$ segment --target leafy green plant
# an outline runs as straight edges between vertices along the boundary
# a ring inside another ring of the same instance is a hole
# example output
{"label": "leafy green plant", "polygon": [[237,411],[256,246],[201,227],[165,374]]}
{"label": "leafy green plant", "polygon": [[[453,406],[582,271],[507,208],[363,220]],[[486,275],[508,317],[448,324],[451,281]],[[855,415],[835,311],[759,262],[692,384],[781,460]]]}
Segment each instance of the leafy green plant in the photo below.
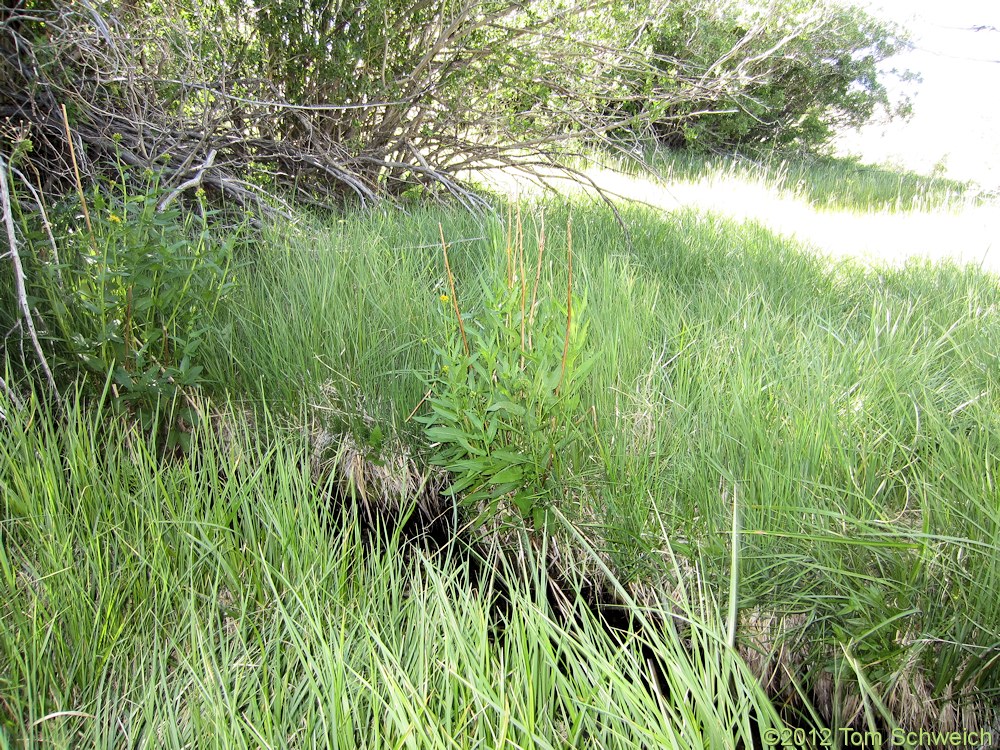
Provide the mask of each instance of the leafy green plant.
{"label": "leafy green plant", "polygon": [[[996,352],[1000,350],[1000,297],[995,276],[974,267],[917,264],[896,268],[828,261],[755,222],[741,223],[695,211],[671,213],[621,205],[634,242],[626,246],[613,214],[589,203],[573,206],[573,288],[586,278],[588,332],[582,350],[599,358],[581,384],[580,404],[566,418],[582,434],[562,455],[564,484],[547,477],[544,497],[564,550],[583,548],[572,527],[632,592],[671,597],[677,581],[711,596],[723,617],[715,640],[728,646],[725,602],[738,569],[736,644],[756,670],[771,655],[764,681],[783,669],[817,710],[795,718],[847,727],[863,694],[881,699],[903,727],[938,726],[943,711],[988,722],[997,703],[996,643],[1000,642],[1000,515],[995,482],[1000,406]],[[302,409],[327,384],[338,392],[338,408],[369,416],[355,442],[371,441],[369,422],[413,451],[427,447],[427,428],[457,423],[422,404],[433,425],[404,421],[432,384],[434,401],[450,409],[443,365],[454,366],[428,342],[467,362],[449,281],[429,299],[443,261],[427,252],[443,227],[471,358],[488,327],[489,298],[510,290],[511,321],[502,318],[513,361],[519,365],[521,279],[526,279],[525,308],[531,310],[538,248],[506,253],[504,243],[479,242],[483,221],[457,209],[421,208],[406,214],[349,212],[326,230],[280,225],[240,280],[239,303],[228,307],[232,333],[202,346],[206,369],[240,395],[256,392]],[[550,241],[535,305],[550,305],[555,319],[547,359],[550,370],[560,363],[565,323],[566,277],[565,246]],[[491,444],[491,466],[499,450],[530,456],[524,422],[508,417]],[[482,415],[489,406],[473,394],[498,390],[500,385],[474,372],[456,386]],[[522,523],[512,492],[498,501],[495,525]],[[733,497],[738,497],[741,526],[738,567],[732,564]],[[563,226],[569,205],[546,204],[546,224]],[[706,665],[710,682],[729,697],[729,678]],[[458,482],[468,449],[458,449],[449,472]],[[774,186],[784,172],[775,170],[746,180]],[[684,164],[697,165],[696,156],[672,154],[675,175]],[[677,572],[658,573],[657,562],[675,554]],[[740,176],[747,161],[708,168]],[[471,427],[462,426],[473,449],[484,446]],[[286,542],[268,527],[268,540],[278,549]],[[806,179],[836,182],[833,170]],[[868,197],[844,196],[862,211]],[[434,451],[445,452],[458,441],[440,440]],[[573,322],[584,320],[574,298]]]}
{"label": "leafy green plant", "polygon": [[[52,340],[64,366],[79,368],[93,376],[102,388],[110,373],[113,402],[139,415],[144,429],[165,433],[169,445],[186,442],[186,433],[174,429],[178,419],[189,425],[197,418],[186,397],[181,404],[174,401],[200,385],[202,368],[196,363],[197,353],[215,309],[231,288],[228,269],[232,240],[221,242],[209,230],[209,213],[202,204],[200,215],[182,212],[176,205],[161,209],[164,192],[151,174],[142,189],[131,190],[128,174],[123,169],[120,182],[91,190],[82,207],[78,200],[68,200],[53,210],[54,232],[63,245],[59,258],[39,255],[40,273],[35,274],[36,294]],[[86,222],[81,226],[76,214],[82,208]],[[172,421],[167,415],[175,404],[178,408]]]}
{"label": "leafy green plant", "polygon": [[570,485],[582,462],[581,446],[589,424],[581,399],[582,386],[595,360],[584,355],[587,330],[585,298],[572,296],[571,260],[565,303],[555,288],[539,289],[544,240],[540,238],[537,267],[533,284],[526,277],[522,242],[513,255],[510,239],[507,244],[508,274],[497,283],[483,281],[480,308],[462,316],[449,266],[448,272],[452,295],[441,295],[446,327],[442,342],[435,349],[439,369],[429,380],[431,413],[418,418],[426,427],[426,436],[436,448],[431,461],[451,472],[455,480],[449,491],[461,498],[461,504],[477,512],[482,523],[508,510],[538,528],[548,523],[547,509]]}
{"label": "leafy green plant", "polygon": [[[696,589],[670,606],[684,609],[685,628],[646,629],[642,644],[663,663],[661,690],[649,690],[649,664],[638,644],[607,631],[579,591],[566,591],[575,616],[569,618],[543,596],[537,570],[506,576],[503,636],[497,637],[496,577],[486,570],[478,579],[453,555],[408,555],[397,539],[371,543],[351,517],[335,523],[319,510],[330,501],[326,490],[301,469],[309,463],[309,447],[299,431],[280,428],[278,414],[259,413],[267,435],[248,425],[241,410],[222,407],[217,417],[231,428],[225,435],[212,423],[194,427],[193,451],[166,468],[151,445],[120,420],[108,423],[82,400],[67,394],[66,420],[57,420],[34,395],[15,409],[0,390],[0,407],[10,415],[0,435],[0,696],[0,747],[115,747],[124,744],[163,748],[288,746],[307,736],[314,745],[337,748],[396,747],[418,750],[533,747],[596,747],[618,750],[750,747],[756,734],[781,725],[759,683],[721,638],[718,611],[711,598]],[[652,616],[646,605],[636,616]]]}
{"label": "leafy green plant", "polygon": [[[658,138],[667,145],[699,151],[723,151],[796,146],[808,149],[825,144],[839,127],[855,127],[868,120],[880,105],[893,115],[907,115],[909,101],[891,103],[878,63],[905,48],[907,42],[901,30],[858,7],[821,2],[802,3],[792,0],[774,2],[724,3],[685,0],[670,3],[657,21],[648,27],[649,42],[663,73],[657,95],[650,106],[662,108],[654,114]],[[703,70],[703,75],[690,76],[690,70]],[[893,72],[906,80],[914,74]],[[709,77],[722,85],[706,86]]]}

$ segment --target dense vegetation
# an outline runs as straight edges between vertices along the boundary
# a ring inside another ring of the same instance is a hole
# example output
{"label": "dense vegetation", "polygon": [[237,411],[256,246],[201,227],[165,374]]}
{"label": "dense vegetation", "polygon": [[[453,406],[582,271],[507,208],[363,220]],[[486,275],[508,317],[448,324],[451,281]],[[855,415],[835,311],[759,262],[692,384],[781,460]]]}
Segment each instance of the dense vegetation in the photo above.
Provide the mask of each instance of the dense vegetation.
{"label": "dense vegetation", "polygon": [[[364,204],[387,198],[447,195],[477,206],[483,203],[459,178],[468,171],[515,163],[529,169],[552,163],[575,144],[626,144],[655,134],[671,144],[702,148],[822,144],[836,125],[858,123],[887,101],[877,65],[901,46],[899,31],[865,13],[822,0],[738,3],[650,0],[625,4],[534,0],[528,4],[503,0],[387,0],[327,3],[287,0],[254,5],[241,0],[190,0],[77,3],[58,0],[20,0],[0,10],[0,109],[4,134],[40,172],[15,164],[42,189],[69,189],[74,171],[117,178],[121,162],[138,172],[154,170],[162,186],[176,191],[169,200],[202,187],[213,200],[274,211],[288,200],[329,205],[347,196]],[[71,132],[79,153],[70,153],[66,135]]]}
{"label": "dense vegetation", "polygon": [[[413,211],[410,217],[348,213],[331,222],[283,225],[227,272],[224,301],[198,310],[200,379],[216,405],[188,387],[168,424],[186,436],[188,452],[165,451],[164,434],[94,411],[95,400],[71,396],[60,419],[37,395],[4,404],[4,667],[5,725],[16,736],[103,742],[154,737],[172,746],[207,736],[227,744],[358,744],[407,735],[414,747],[436,747],[439,738],[564,747],[576,740],[610,746],[730,746],[776,721],[837,726],[982,729],[995,720],[997,612],[996,373],[998,284],[978,270],[916,264],[898,271],[826,264],[764,230],[691,213],[672,217],[629,210],[630,244],[609,212],[585,206],[546,205],[485,221],[455,210]],[[352,514],[390,524],[419,503],[446,510],[458,499],[480,550],[494,549],[501,581],[475,573],[456,546],[429,556],[360,537]],[[616,634],[594,608],[594,588],[634,612],[633,635]],[[650,690],[643,654],[660,657],[671,684]],[[436,463],[465,488],[453,499]],[[568,600],[550,599],[554,580]]]}
{"label": "dense vegetation", "polygon": [[969,186],[835,160],[706,160],[703,150],[821,145],[834,127],[858,122],[888,103],[875,66],[901,44],[898,31],[858,10],[819,2],[722,5],[694,0],[624,4],[431,0],[324,3],[285,0],[253,6],[240,0],[85,2],[22,0],[0,8],[0,205],[6,240],[0,278],[4,360],[0,387],[0,744],[63,746],[756,747],[768,729],[809,728],[817,746],[841,728],[999,731],[1000,562],[997,277],[977,269],[915,262],[899,270],[826,261],[761,226],[691,211],[671,214],[583,200],[506,201],[476,187],[473,173],[502,165],[576,173],[595,152],[642,159],[665,179],[742,173],[827,208],[905,212],[966,202]]}
{"label": "dense vegetation", "polygon": [[[890,102],[877,65],[903,48],[905,42],[898,30],[858,8],[846,5],[785,1],[770,4],[686,0],[667,3],[664,14],[650,32],[652,49],[661,66],[666,66],[666,85],[674,96],[664,96],[663,117],[654,120],[654,129],[660,141],[675,147],[724,151],[795,146],[809,148],[825,143],[838,127],[855,127],[867,121],[878,107],[901,114],[906,111],[906,102]],[[718,91],[700,92],[705,77],[721,77],[727,84]],[[676,71],[692,67],[701,72],[701,78],[676,77]]]}

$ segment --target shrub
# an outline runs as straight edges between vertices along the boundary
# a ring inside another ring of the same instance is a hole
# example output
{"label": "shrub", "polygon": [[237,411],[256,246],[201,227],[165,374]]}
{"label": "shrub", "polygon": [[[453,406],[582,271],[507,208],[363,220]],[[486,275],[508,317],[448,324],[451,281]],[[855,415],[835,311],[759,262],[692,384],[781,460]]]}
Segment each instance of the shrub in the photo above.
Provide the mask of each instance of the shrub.
{"label": "shrub", "polygon": [[[602,85],[633,51],[635,13],[555,0],[468,0],[372,0],[364,2],[318,3],[307,0],[276,0],[251,6],[241,0],[137,0],[84,4],[62,0],[26,0],[8,11],[0,9],[0,42],[0,109],[16,113],[0,132],[29,129],[39,147],[32,161],[61,190],[68,186],[66,127],[56,113],[64,103],[87,177],[113,172],[116,152],[108,133],[121,133],[120,153],[136,168],[158,167],[173,184],[184,184],[198,168],[209,196],[275,213],[273,198],[294,196],[296,203],[329,208],[348,198],[366,205],[404,196],[454,196],[483,208],[487,203],[464,182],[470,170],[491,169],[499,163],[518,163],[529,170],[550,162],[579,131],[603,133],[608,123],[594,103],[620,92]],[[165,152],[179,157],[164,167],[160,159]]]}
{"label": "shrub", "polygon": [[650,45],[664,75],[658,96],[666,103],[655,115],[657,138],[671,146],[707,150],[751,149],[762,146],[814,147],[827,142],[837,128],[858,126],[870,118],[878,106],[886,107],[893,114],[906,114],[907,102],[892,107],[878,68],[880,62],[904,48],[906,42],[900,30],[858,8],[821,1],[780,0],[776,3],[692,0],[669,3],[659,21],[650,28]]}
{"label": "shrub", "polygon": [[[896,31],[861,11],[807,0],[643,0],[627,3],[576,3],[563,0],[374,0],[336,3],[284,0],[249,5],[241,0],[136,0],[83,4],[66,0],[25,0],[0,13],[0,110],[13,113],[0,127],[4,135],[30,131],[39,147],[30,162],[46,177],[46,193],[69,187],[67,123],[77,140],[86,179],[114,172],[116,156],[136,168],[159,168],[173,185],[188,184],[194,170],[210,197],[275,213],[274,197],[327,208],[349,198],[364,204],[426,196],[457,196],[467,204],[486,206],[465,178],[503,164],[544,172],[581,139],[606,143],[609,132],[648,134],[655,127],[667,141],[706,146],[821,139],[837,122],[862,120],[884,96],[875,65],[900,46]],[[51,114],[67,109],[67,122]],[[163,165],[165,152],[179,157]]]}

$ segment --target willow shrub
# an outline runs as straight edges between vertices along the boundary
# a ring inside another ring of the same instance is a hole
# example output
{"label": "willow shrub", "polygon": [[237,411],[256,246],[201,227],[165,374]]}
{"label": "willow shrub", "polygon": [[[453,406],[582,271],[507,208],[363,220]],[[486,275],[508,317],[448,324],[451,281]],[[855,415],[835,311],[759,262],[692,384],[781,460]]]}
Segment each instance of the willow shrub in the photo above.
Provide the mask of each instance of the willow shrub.
{"label": "willow shrub", "polygon": [[793,0],[737,2],[731,1],[682,0],[670,3],[649,32],[651,47],[663,74],[662,91],[651,107],[660,107],[655,128],[661,141],[669,145],[705,151],[749,150],[765,146],[812,148],[826,143],[838,128],[860,126],[880,107],[897,116],[908,113],[908,101],[891,103],[879,65],[907,46],[903,31],[855,6]]}

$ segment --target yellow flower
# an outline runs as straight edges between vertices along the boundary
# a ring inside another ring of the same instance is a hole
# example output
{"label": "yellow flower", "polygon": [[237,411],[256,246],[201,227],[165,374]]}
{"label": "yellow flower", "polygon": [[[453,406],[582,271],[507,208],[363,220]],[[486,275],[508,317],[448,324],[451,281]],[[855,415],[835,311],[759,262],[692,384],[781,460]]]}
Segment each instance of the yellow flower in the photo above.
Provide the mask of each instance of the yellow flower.
{"label": "yellow flower", "polygon": [[109,220],[113,223],[120,224],[122,220],[119,216],[113,213],[112,212],[109,216]]}
{"label": "yellow flower", "polygon": [[439,298],[441,302],[446,304],[450,300],[449,296],[445,294],[441,294]]}
{"label": "yellow flower", "polygon": [[443,367],[442,365],[441,371],[443,374],[447,374],[449,370],[449,369],[448,365],[444,365]]}

